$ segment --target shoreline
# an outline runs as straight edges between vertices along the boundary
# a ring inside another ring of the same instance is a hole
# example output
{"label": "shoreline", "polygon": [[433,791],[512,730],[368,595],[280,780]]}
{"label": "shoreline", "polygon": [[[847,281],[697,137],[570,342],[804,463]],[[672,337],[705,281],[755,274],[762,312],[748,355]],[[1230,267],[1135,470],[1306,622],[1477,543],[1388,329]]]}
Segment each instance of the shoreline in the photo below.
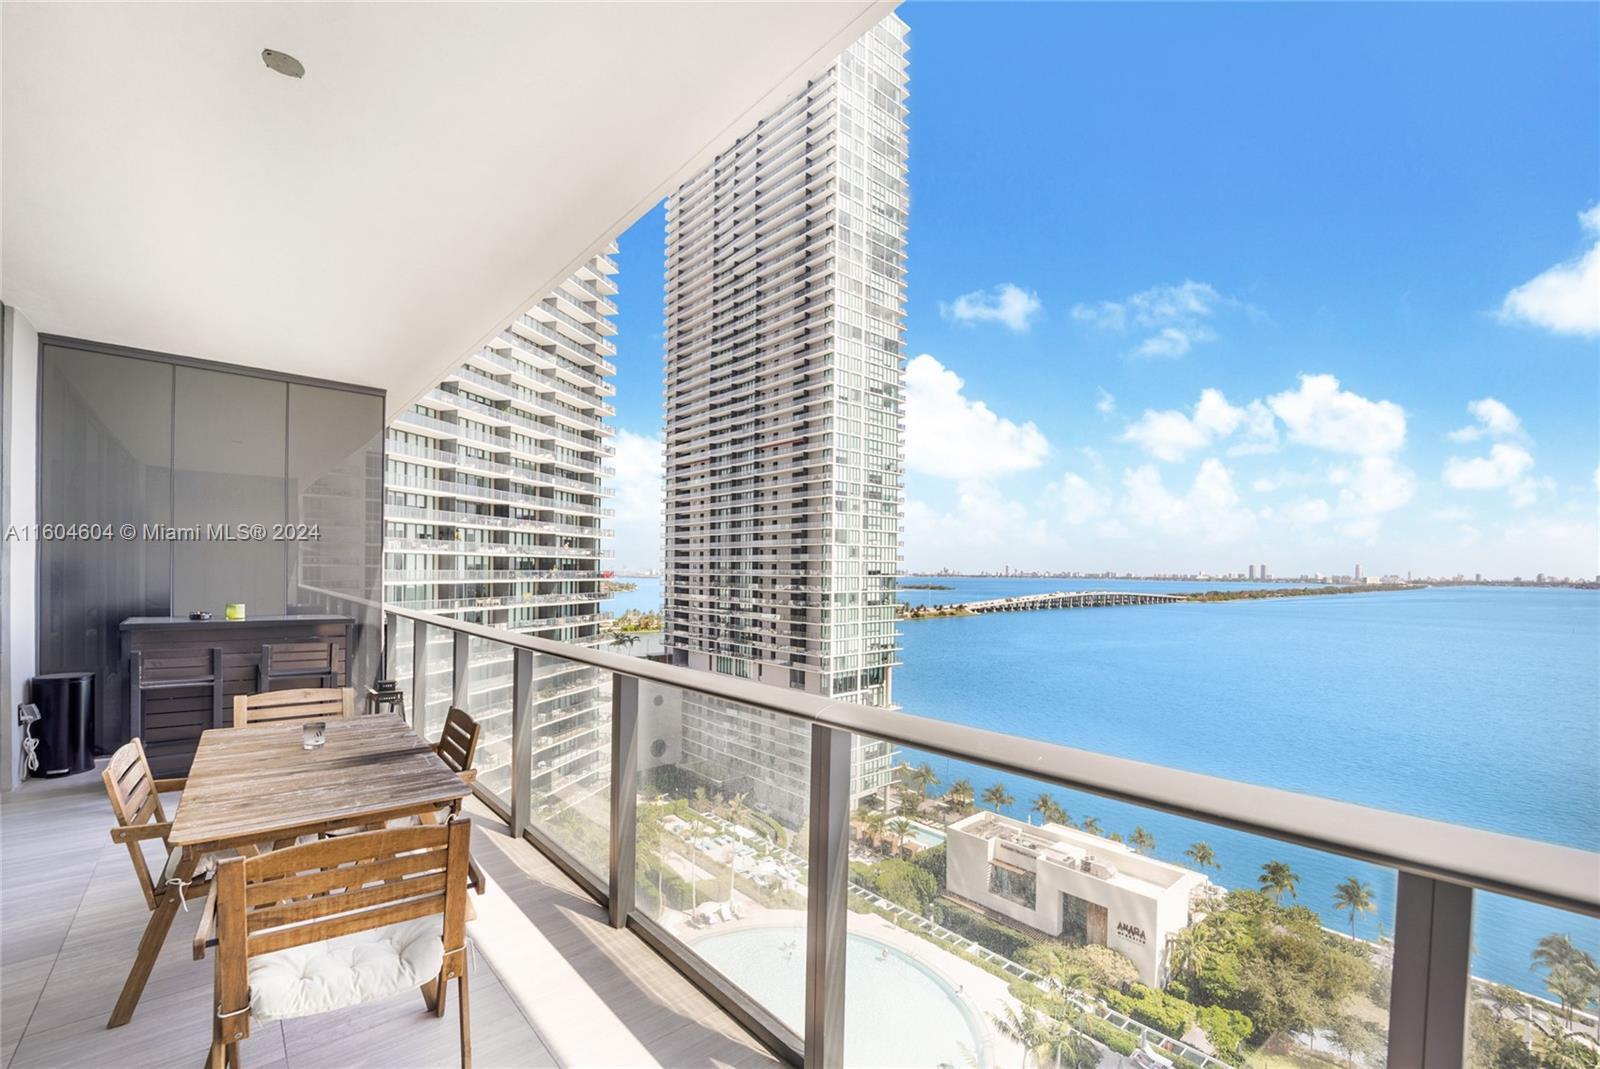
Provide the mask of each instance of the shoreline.
{"label": "shoreline", "polygon": [[[1399,592],[1428,589],[1429,583],[1365,584],[1358,586],[1288,587],[1281,589],[1262,589],[1189,591],[1176,594],[1181,603],[1207,604],[1212,603],[1290,598]],[[962,602],[939,605],[925,605],[909,606],[904,603],[898,603],[896,618],[902,620],[921,620],[986,615],[970,608],[978,602]],[[1020,607],[1014,611],[1039,612],[1055,610],[1057,606]],[[1016,595],[1018,599],[1045,595]]]}

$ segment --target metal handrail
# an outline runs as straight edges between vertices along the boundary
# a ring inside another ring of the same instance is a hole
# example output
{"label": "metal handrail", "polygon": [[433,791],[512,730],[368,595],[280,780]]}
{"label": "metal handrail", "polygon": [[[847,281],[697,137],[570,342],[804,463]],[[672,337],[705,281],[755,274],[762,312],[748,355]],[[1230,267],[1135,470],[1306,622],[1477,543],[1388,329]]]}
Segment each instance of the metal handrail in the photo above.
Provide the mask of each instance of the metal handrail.
{"label": "metal handrail", "polygon": [[445,618],[388,605],[383,610],[393,616],[776,713],[815,724],[867,736],[1197,820],[1364,861],[1420,876],[1516,897],[1571,912],[1600,917],[1600,854],[1353,803],[1224,779],[885,709],[843,702],[773,686]]}

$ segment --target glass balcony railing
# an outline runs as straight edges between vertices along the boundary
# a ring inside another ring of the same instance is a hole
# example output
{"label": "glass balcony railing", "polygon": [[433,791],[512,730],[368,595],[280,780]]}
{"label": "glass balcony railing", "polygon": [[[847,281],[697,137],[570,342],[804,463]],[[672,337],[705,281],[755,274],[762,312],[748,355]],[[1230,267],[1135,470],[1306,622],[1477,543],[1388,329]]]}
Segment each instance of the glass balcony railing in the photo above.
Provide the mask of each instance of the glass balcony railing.
{"label": "glass balcony railing", "polygon": [[[437,732],[448,704],[466,702],[493,725],[478,794],[606,907],[613,926],[632,928],[780,1055],[809,1064],[1252,1066],[1534,1066],[1529,1050],[1566,1052],[1572,1065],[1593,1064],[1595,1021],[1585,946],[1600,928],[1600,856],[1586,851],[1146,764],[616,654],[582,633],[570,644],[387,607],[385,651],[425,735]],[[1473,975],[1473,927],[1500,927],[1513,907],[1524,925],[1531,902],[1547,928],[1523,991]]]}

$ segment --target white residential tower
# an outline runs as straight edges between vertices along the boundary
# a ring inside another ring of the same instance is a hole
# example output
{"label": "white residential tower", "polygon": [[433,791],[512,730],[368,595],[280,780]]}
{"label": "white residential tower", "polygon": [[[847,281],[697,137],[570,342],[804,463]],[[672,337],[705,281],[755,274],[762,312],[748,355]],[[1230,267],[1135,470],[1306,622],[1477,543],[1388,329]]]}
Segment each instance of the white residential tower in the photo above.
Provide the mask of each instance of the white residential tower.
{"label": "white residential tower", "polygon": [[[903,352],[907,208],[906,24],[891,16],[853,45],[826,71],[682,187],[668,200],[665,325],[665,645],[672,662],[856,702],[887,705],[897,652],[894,599],[902,512]],[[803,817],[808,733],[791,724],[691,700],[684,716],[684,764],[729,792],[744,792],[791,821]],[[857,752],[857,794],[882,786],[889,774],[890,747],[870,743]]]}

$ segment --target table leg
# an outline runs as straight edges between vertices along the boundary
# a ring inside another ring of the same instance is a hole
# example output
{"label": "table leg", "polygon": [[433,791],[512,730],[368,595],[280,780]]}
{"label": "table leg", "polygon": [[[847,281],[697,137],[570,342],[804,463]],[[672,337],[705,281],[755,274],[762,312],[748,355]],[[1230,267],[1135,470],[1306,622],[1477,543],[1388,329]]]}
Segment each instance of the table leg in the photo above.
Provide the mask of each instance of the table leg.
{"label": "table leg", "polygon": [[[155,910],[150,915],[133,964],[107,1026],[113,1028],[125,1025],[131,1018],[183,899],[184,885],[180,884],[162,888],[162,895]],[[176,879],[185,883],[191,879],[197,866],[197,856],[185,851],[175,875]]]}

